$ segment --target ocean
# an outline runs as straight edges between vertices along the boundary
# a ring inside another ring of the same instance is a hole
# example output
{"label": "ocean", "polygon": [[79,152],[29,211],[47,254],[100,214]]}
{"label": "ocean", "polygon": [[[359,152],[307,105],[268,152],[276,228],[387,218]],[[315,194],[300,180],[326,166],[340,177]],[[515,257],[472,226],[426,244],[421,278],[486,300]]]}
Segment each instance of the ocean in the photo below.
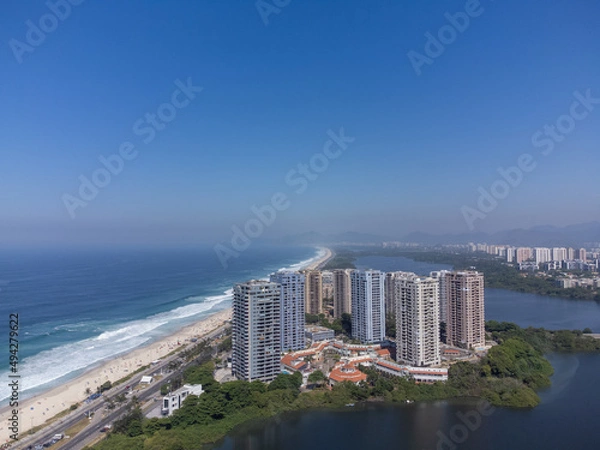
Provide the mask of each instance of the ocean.
{"label": "ocean", "polygon": [[[230,306],[233,284],[251,279],[266,277],[270,273],[283,268],[298,269],[323,255],[323,250],[310,247],[295,247],[253,246],[230,264],[229,268],[224,270],[211,247],[186,250],[72,250],[4,252],[0,254],[0,337],[8,338],[9,314],[19,314],[19,371],[21,375],[21,400],[65,382],[102,362],[167,335],[184,326]],[[0,407],[6,406],[9,393],[7,382],[0,385]],[[8,344],[4,363],[0,367],[0,380],[8,380]]]}

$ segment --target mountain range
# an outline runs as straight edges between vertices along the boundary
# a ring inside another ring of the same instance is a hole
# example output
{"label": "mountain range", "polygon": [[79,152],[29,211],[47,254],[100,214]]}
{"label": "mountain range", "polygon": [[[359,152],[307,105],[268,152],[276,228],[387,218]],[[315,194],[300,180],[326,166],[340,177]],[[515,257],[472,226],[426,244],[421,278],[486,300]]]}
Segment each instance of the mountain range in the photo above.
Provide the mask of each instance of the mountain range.
{"label": "mountain range", "polygon": [[352,232],[346,232],[330,234],[323,234],[314,231],[285,237],[281,239],[283,243],[301,245],[306,244],[319,245],[348,243],[359,244],[377,244],[388,241],[410,242],[426,245],[459,244],[466,244],[470,242],[505,245],[539,247],[567,246],[571,247],[590,246],[600,242],[600,221],[558,227],[549,225],[537,226],[527,229],[514,229],[492,233],[475,232],[477,233],[443,234],[439,235],[421,232],[413,232],[403,236],[393,237],[366,233]]}

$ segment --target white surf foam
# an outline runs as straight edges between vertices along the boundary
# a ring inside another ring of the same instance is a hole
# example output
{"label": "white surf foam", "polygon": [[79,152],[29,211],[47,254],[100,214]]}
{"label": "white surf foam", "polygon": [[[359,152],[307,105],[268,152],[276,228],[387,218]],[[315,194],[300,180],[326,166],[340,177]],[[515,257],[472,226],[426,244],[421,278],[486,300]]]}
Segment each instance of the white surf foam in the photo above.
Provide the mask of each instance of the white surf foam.
{"label": "white surf foam", "polygon": [[[63,345],[50,350],[44,351],[32,357],[24,359],[19,366],[21,377],[21,393],[43,387],[50,387],[59,380],[87,369],[101,362],[115,357],[142,345],[171,331],[166,325],[171,324],[178,326],[183,325],[185,321],[201,315],[212,309],[219,304],[232,299],[233,290],[229,289],[221,295],[202,297],[191,297],[186,300],[194,303],[151,316],[146,319],[128,322],[103,332],[98,336],[73,343]],[[6,385],[0,385],[0,401],[4,402],[10,395],[10,391]],[[0,373],[0,379],[8,379],[8,372]]]}
{"label": "white surf foam", "polygon": [[[78,374],[100,363],[132,350],[152,340],[165,335],[177,328],[189,323],[224,302],[231,301],[233,296],[233,289],[229,288],[219,295],[209,296],[195,296],[185,299],[189,304],[139,320],[127,322],[105,330],[95,337],[64,345],[40,353],[32,357],[22,360],[20,364],[21,382],[21,393],[25,393],[24,399],[35,391],[49,388]],[[301,270],[324,256],[327,250],[319,248],[316,255],[282,270]],[[54,328],[70,331],[74,331],[88,323],[78,321],[73,324],[67,324]],[[6,384],[0,384],[0,402],[5,403],[10,394],[10,390]],[[0,372],[0,379],[8,379],[8,372]]]}
{"label": "white surf foam", "polygon": [[279,269],[281,271],[296,271],[301,270],[309,266],[322,258],[327,254],[327,248],[318,247],[316,255],[310,258],[300,262],[292,265],[288,267],[284,267]]}

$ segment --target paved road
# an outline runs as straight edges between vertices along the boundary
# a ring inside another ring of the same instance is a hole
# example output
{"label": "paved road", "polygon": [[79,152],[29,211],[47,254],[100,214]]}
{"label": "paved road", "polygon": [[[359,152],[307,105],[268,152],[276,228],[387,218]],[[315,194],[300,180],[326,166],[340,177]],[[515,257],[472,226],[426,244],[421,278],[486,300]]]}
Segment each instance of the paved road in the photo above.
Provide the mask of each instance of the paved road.
{"label": "paved road", "polygon": [[[74,411],[58,422],[49,427],[42,429],[32,436],[27,436],[19,441],[19,446],[10,448],[25,449],[49,441],[55,434],[63,432],[77,423],[90,412],[97,411],[96,415],[101,414],[107,399],[103,396]],[[93,426],[89,426],[75,436],[69,439],[61,446],[59,450],[79,450],[95,441],[99,434],[99,429],[112,423],[125,413],[125,404],[118,407],[98,422],[94,421]],[[168,364],[180,358],[177,353],[163,360],[158,364],[147,369],[121,385],[112,389],[108,392],[111,398],[127,392],[127,385],[132,386],[138,384],[142,376],[166,369]],[[167,375],[158,383],[153,384],[136,395],[142,404],[160,392],[160,385],[180,374],[182,370],[194,362],[183,365],[181,369]],[[225,325],[202,337],[202,339],[213,339],[224,332],[230,325]],[[197,342],[181,348],[181,351],[197,344]]]}

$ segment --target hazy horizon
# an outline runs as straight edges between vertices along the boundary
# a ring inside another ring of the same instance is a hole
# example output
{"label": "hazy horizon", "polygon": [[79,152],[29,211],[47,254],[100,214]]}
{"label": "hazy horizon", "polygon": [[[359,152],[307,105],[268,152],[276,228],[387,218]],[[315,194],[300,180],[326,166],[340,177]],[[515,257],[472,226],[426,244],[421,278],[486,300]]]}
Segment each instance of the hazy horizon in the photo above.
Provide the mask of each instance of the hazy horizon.
{"label": "hazy horizon", "polygon": [[[386,1],[369,4],[354,1],[290,2],[268,14],[257,9],[255,2],[194,2],[139,4],[84,2],[56,12],[43,2],[10,4],[0,19],[2,112],[3,136],[0,154],[0,246],[123,245],[211,245],[230,241],[235,226],[242,230],[251,221],[262,220],[252,239],[271,239],[312,231],[328,234],[351,231],[398,238],[415,230],[435,234],[498,231],[544,225],[562,226],[595,221],[600,217],[600,194],[593,178],[600,168],[600,63],[597,58],[600,38],[598,3],[491,1],[431,2],[409,5]],[[53,29],[47,14],[58,16]]]}

